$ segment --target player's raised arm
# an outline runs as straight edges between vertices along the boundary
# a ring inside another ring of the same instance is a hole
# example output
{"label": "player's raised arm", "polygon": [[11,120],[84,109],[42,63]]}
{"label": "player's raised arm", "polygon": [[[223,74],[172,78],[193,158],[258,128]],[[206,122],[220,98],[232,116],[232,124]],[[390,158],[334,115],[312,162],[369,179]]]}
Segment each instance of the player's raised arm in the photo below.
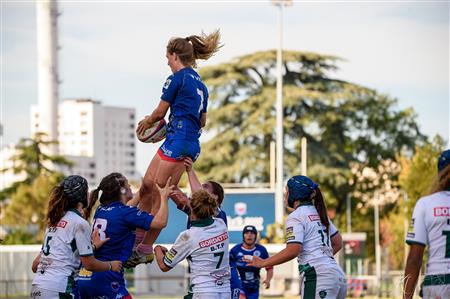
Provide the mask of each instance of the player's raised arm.
{"label": "player's raised arm", "polygon": [[150,227],[160,229],[164,228],[167,224],[168,218],[168,199],[171,192],[173,191],[174,187],[171,183],[171,177],[169,177],[164,188],[157,187],[159,191],[160,195],[161,204],[160,208],[158,212],[155,216],[152,222]]}

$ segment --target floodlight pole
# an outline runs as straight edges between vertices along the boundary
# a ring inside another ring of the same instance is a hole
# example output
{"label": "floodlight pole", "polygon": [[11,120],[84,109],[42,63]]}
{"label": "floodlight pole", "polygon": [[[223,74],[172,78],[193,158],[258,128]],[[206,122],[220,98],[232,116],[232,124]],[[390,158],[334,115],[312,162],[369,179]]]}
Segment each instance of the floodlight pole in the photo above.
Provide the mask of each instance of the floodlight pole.
{"label": "floodlight pole", "polygon": [[283,7],[291,5],[293,1],[287,0],[272,0],[272,4],[278,7],[278,34],[277,63],[276,74],[277,72],[276,93],[276,169],[276,178],[275,201],[275,217],[276,223],[282,224],[283,220],[284,211],[283,202],[283,180],[284,176],[283,171],[283,123],[282,84],[282,61],[283,23]]}
{"label": "floodlight pole", "polygon": [[374,226],[375,232],[375,248],[376,268],[377,290],[377,298],[380,298],[381,292],[381,250],[380,241],[379,218],[379,214],[380,196],[378,191],[373,195],[375,196],[374,201],[374,216],[375,228]]}

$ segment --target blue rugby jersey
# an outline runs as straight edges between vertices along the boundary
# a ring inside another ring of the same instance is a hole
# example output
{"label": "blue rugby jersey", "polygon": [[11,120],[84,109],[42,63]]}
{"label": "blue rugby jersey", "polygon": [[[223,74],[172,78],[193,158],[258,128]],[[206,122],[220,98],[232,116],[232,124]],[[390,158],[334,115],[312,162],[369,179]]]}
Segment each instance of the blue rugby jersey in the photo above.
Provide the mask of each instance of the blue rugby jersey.
{"label": "blue rugby jersey", "polygon": [[184,139],[198,139],[201,134],[201,115],[207,111],[208,97],[208,92],[207,88],[195,70],[189,67],[186,67],[168,77],[162,89],[161,99],[170,104],[170,112],[167,135],[169,137]]}
{"label": "blue rugby jersey", "polygon": [[[93,253],[96,258],[102,261],[119,260],[125,263],[131,255],[135,239],[135,229],[140,228],[145,230],[149,230],[154,217],[150,214],[135,207],[127,206],[120,202],[114,202],[108,205],[102,205],[97,208],[94,217],[93,229],[97,228],[101,239],[110,238],[106,243]],[[111,271],[99,272],[93,272],[82,270],[78,282],[78,286],[81,297],[108,296],[112,294],[118,294],[127,295],[128,291],[126,289],[123,274],[123,270],[119,273]]]}
{"label": "blue rugby jersey", "polygon": [[260,279],[260,268],[253,267],[247,266],[247,262],[243,261],[243,256],[246,255],[257,256],[263,259],[268,259],[269,255],[266,248],[262,245],[256,243],[253,249],[248,250],[244,248],[242,243],[236,245],[230,250],[230,254],[236,262],[237,267],[242,284],[245,293],[251,293],[259,291]]}

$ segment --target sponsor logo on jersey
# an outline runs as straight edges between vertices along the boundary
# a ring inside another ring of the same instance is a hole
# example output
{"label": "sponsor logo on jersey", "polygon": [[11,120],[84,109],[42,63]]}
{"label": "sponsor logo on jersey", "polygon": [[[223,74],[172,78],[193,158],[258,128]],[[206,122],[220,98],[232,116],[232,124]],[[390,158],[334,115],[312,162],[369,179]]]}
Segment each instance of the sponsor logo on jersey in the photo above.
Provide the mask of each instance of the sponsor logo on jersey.
{"label": "sponsor logo on jersey", "polygon": [[407,234],[407,238],[415,238],[415,233],[409,232]]}
{"label": "sponsor logo on jersey", "polygon": [[318,215],[308,215],[309,220],[312,221],[320,221],[320,216]]}
{"label": "sponsor logo on jersey", "polygon": [[175,249],[171,248],[165,255],[165,257],[169,263],[172,263],[173,260],[177,254],[177,251]]}
{"label": "sponsor logo on jersey", "polygon": [[294,240],[295,238],[293,231],[293,227],[287,227],[286,230],[286,241]]}
{"label": "sponsor logo on jersey", "polygon": [[64,220],[60,220],[57,225],[57,227],[64,228],[65,228],[68,223],[68,222]]}
{"label": "sponsor logo on jersey", "polygon": [[414,231],[414,226],[415,220],[416,219],[412,218],[410,223],[409,228],[410,231]]}
{"label": "sponsor logo on jersey", "polygon": [[170,87],[171,79],[167,79],[165,83],[164,84],[163,88],[166,89],[168,89],[169,85]]}
{"label": "sponsor logo on jersey", "polygon": [[450,207],[435,207],[434,210],[434,216],[437,217],[446,217],[450,216]]}
{"label": "sponsor logo on jersey", "polygon": [[218,236],[205,240],[204,240],[200,242],[199,243],[200,248],[208,247],[215,244],[222,242],[227,239],[228,239],[228,233],[226,232]]}

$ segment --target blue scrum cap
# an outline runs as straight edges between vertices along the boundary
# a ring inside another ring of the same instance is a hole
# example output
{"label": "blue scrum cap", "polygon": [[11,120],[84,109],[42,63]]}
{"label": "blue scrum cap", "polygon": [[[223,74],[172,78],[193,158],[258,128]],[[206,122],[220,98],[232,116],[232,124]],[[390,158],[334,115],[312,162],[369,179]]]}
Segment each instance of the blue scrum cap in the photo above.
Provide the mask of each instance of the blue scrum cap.
{"label": "blue scrum cap", "polygon": [[443,151],[440,155],[439,159],[438,160],[438,172],[442,171],[445,168],[450,164],[450,149]]}
{"label": "blue scrum cap", "polygon": [[313,192],[319,185],[306,176],[299,175],[293,177],[288,180],[287,185],[289,194],[288,199],[288,206],[292,208],[295,201],[309,198]]}

